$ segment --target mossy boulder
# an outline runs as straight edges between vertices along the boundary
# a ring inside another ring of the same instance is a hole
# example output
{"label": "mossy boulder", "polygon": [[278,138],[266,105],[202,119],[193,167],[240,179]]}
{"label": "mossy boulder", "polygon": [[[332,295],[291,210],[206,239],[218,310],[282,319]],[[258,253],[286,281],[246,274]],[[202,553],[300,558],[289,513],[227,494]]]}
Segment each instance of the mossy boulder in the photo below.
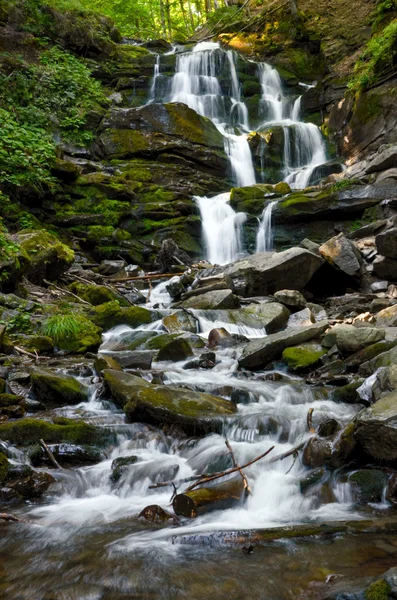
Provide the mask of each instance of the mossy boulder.
{"label": "mossy boulder", "polygon": [[114,301],[118,301],[121,306],[129,307],[129,303],[121,295],[117,294],[104,285],[86,284],[74,282],[68,288],[78,296],[95,306]]}
{"label": "mossy boulder", "polygon": [[383,579],[381,579],[372,583],[369,587],[365,590],[364,595],[365,600],[389,600],[390,597],[389,594],[391,590],[389,583]]}
{"label": "mossy boulder", "polygon": [[74,254],[73,250],[61,242],[53,235],[44,230],[18,233],[15,240],[19,245],[19,259],[25,264],[24,273],[31,282],[38,284],[42,284],[44,279],[52,281],[56,279],[64,273],[71,265],[74,261]]}
{"label": "mossy boulder", "polygon": [[116,459],[112,462],[111,469],[112,469],[111,480],[115,482],[119,481],[124,473],[127,471],[129,466],[136,463],[138,461],[138,457],[134,455],[124,457],[120,457]]}
{"label": "mossy boulder", "polygon": [[229,289],[221,290],[212,291],[188,298],[181,303],[181,307],[188,309],[206,310],[215,309],[228,309],[239,308],[240,304],[238,297]]}
{"label": "mossy boulder", "polygon": [[185,338],[179,337],[172,340],[163,346],[160,350],[157,356],[157,361],[182,361],[188,358],[193,355],[192,349],[188,341]]}
{"label": "mossy boulder", "polygon": [[361,469],[349,475],[348,480],[353,486],[357,501],[361,504],[365,504],[371,502],[381,502],[382,500],[383,492],[388,480],[388,475],[380,470],[372,469]]}
{"label": "mossy boulder", "polygon": [[53,353],[54,349],[54,343],[52,339],[48,336],[42,335],[34,335],[30,336],[25,336],[17,340],[17,345],[31,352],[37,352],[37,354],[49,354]]}
{"label": "mossy boulder", "polygon": [[306,344],[298,346],[289,347],[284,350],[281,357],[291,370],[298,372],[303,372],[315,368],[320,362],[321,358],[326,352],[320,345],[314,344]]}
{"label": "mossy boulder", "polygon": [[87,388],[74,377],[54,372],[47,369],[34,369],[31,374],[31,378],[32,390],[38,400],[46,407],[74,405],[78,404],[87,400],[88,394]]}
{"label": "mossy boulder", "polygon": [[32,445],[38,443],[42,439],[48,443],[64,443],[98,445],[103,445],[112,440],[111,435],[103,429],[79,420],[63,418],[59,417],[50,421],[25,417],[18,421],[0,424],[0,439],[17,445],[26,446]]}
{"label": "mossy boulder", "polygon": [[122,371],[123,370],[120,364],[112,357],[108,355],[104,354],[98,354],[94,362],[94,367],[97,373],[101,373],[105,369],[110,369],[118,371]]}
{"label": "mossy boulder", "polygon": [[91,313],[90,311],[90,316],[95,324],[105,330],[124,324],[134,328],[150,323],[158,319],[159,317],[158,313],[139,306],[121,307],[117,301],[111,301],[95,307]]}
{"label": "mossy boulder", "polygon": [[184,332],[185,331],[195,333],[197,329],[197,323],[196,319],[187,312],[183,311],[178,311],[174,313],[166,316],[162,320],[164,328],[171,334]]}
{"label": "mossy boulder", "polygon": [[360,378],[360,380],[352,382],[344,386],[338,387],[334,390],[332,394],[332,398],[334,402],[340,402],[352,404],[358,403],[362,402],[357,392],[357,390],[362,384],[364,380]]}
{"label": "mossy boulder", "polygon": [[159,426],[167,424],[178,425],[188,435],[201,435],[212,431],[221,432],[223,419],[236,413],[236,408],[231,402],[215,396],[172,386],[158,385],[153,385],[138,377],[124,373],[108,370],[104,370],[104,377],[105,383],[114,403],[123,408],[130,422],[144,422]]}
{"label": "mossy boulder", "polygon": [[0,408],[14,406],[19,404],[24,400],[23,396],[19,396],[14,394],[2,393],[0,395]]}
{"label": "mossy boulder", "polygon": [[397,420],[397,391],[391,391],[369,407],[359,413],[356,418],[354,435],[362,451],[372,459],[383,462],[386,464],[395,464],[397,461],[397,431],[395,424]]}
{"label": "mossy boulder", "polygon": [[0,484],[2,484],[5,480],[7,476],[10,466],[10,464],[7,458],[4,453],[0,452]]}

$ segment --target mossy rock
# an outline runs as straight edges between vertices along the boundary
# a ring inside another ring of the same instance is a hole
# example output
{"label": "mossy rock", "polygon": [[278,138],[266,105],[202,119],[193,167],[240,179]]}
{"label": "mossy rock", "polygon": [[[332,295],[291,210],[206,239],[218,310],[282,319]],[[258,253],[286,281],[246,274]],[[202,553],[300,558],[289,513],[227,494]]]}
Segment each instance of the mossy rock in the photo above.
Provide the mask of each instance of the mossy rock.
{"label": "mossy rock", "polygon": [[64,418],[56,418],[52,422],[45,420],[30,418],[24,418],[18,421],[0,424],[0,439],[4,440],[16,445],[27,446],[39,443],[41,438],[48,443],[66,443],[96,445],[103,445],[112,440],[113,436],[108,432],[100,428],[82,421]]}
{"label": "mossy rock", "polygon": [[365,600],[388,600],[391,589],[388,583],[383,579],[380,580],[373,583],[366,589],[364,594]]}
{"label": "mossy rock", "polygon": [[94,323],[104,330],[110,329],[118,325],[128,325],[134,328],[150,323],[158,319],[159,317],[158,313],[139,306],[130,306],[126,308],[121,307],[117,301],[111,301],[95,307],[90,315]]}
{"label": "mossy rock", "polygon": [[32,390],[38,400],[46,407],[74,405],[78,404],[87,400],[88,396],[88,392],[87,387],[82,384],[74,377],[67,375],[56,373],[47,369],[34,369],[31,374]]}
{"label": "mossy rock", "polygon": [[110,369],[118,371],[122,371],[123,370],[120,364],[115,359],[108,355],[104,354],[98,354],[94,362],[94,367],[97,373],[101,373],[105,369]]}
{"label": "mossy rock", "polygon": [[316,344],[308,344],[299,346],[291,347],[285,349],[282,354],[282,358],[291,370],[299,372],[303,372],[314,368],[319,364],[321,357],[327,352]]}
{"label": "mossy rock", "polygon": [[171,386],[159,385],[153,385],[138,377],[105,369],[104,374],[105,383],[114,403],[123,408],[130,422],[143,422],[159,426],[167,424],[178,425],[188,435],[201,435],[212,431],[217,432],[222,431],[224,417],[230,416],[236,412],[236,407],[230,402],[221,398],[208,394]]}
{"label": "mossy rock", "polygon": [[357,389],[361,386],[364,380],[362,378],[361,380],[353,382],[341,387],[334,389],[332,396],[333,401],[336,402],[348,403],[350,404],[359,403],[361,400],[357,393]]}
{"label": "mossy rock", "polygon": [[1,393],[0,396],[0,408],[5,407],[15,406],[20,404],[23,400],[23,396],[20,396],[12,394],[5,393]]}
{"label": "mossy rock", "polygon": [[114,460],[111,465],[112,471],[111,478],[114,483],[120,480],[123,474],[128,468],[130,465],[135,464],[138,460],[138,456],[133,455],[126,457],[120,457]]}
{"label": "mossy rock", "polygon": [[4,393],[6,388],[6,381],[4,379],[0,378],[0,394]]}
{"label": "mossy rock", "polygon": [[356,491],[357,501],[361,504],[366,504],[370,502],[382,502],[383,491],[387,483],[388,475],[380,470],[374,469],[361,469],[349,475],[348,481],[352,483]]}
{"label": "mossy rock", "polygon": [[162,347],[159,352],[157,356],[157,361],[182,361],[193,355],[192,349],[189,343],[186,339],[179,337],[169,342]]}
{"label": "mossy rock", "polygon": [[36,352],[39,354],[49,354],[53,353],[54,349],[54,345],[53,341],[50,337],[43,335],[35,335],[31,336],[25,336],[17,340],[17,345],[31,352]]}
{"label": "mossy rock", "polygon": [[122,306],[129,306],[129,303],[121,295],[117,294],[105,286],[92,284],[85,284],[74,282],[68,287],[71,291],[94,306],[97,306],[108,302],[117,301]]}
{"label": "mossy rock", "polygon": [[10,467],[10,464],[7,458],[4,453],[0,452],[0,484],[5,481],[6,478]]}
{"label": "mossy rock", "polygon": [[26,232],[21,232],[16,236],[16,240],[20,247],[19,255],[18,259],[27,259],[27,263],[24,272],[27,278],[34,283],[41,284],[45,278],[51,281],[56,279],[66,271],[74,261],[74,254],[73,250],[58,240],[55,236],[44,230],[38,231]]}
{"label": "mossy rock", "polygon": [[144,344],[144,348],[148,350],[161,350],[162,348],[170,343],[178,337],[178,334],[160,334],[155,337],[151,338]]}

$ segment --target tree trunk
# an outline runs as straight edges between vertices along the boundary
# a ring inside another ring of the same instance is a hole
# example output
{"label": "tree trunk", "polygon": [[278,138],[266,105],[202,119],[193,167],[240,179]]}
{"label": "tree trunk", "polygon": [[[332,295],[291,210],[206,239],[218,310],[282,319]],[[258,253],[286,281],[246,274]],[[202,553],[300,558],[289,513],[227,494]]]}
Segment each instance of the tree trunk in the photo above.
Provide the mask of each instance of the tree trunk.
{"label": "tree trunk", "polygon": [[165,20],[165,16],[164,5],[163,0],[159,0],[160,11],[161,23],[162,29],[162,33],[164,38],[167,38],[166,24]]}
{"label": "tree trunk", "polygon": [[242,478],[237,477],[210,487],[204,487],[176,495],[173,501],[173,508],[176,515],[190,518],[194,518],[209,511],[213,510],[226,509],[240,503],[244,494],[244,484]]}

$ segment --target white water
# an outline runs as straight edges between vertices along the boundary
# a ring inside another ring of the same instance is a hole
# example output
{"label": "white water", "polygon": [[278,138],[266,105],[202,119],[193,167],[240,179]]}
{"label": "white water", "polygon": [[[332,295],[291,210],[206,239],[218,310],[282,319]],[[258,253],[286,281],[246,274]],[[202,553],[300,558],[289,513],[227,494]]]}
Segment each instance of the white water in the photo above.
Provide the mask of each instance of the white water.
{"label": "white water", "polygon": [[270,252],[273,248],[273,242],[272,219],[272,212],[274,207],[277,203],[276,201],[268,203],[263,212],[259,226],[256,238],[256,252]]}

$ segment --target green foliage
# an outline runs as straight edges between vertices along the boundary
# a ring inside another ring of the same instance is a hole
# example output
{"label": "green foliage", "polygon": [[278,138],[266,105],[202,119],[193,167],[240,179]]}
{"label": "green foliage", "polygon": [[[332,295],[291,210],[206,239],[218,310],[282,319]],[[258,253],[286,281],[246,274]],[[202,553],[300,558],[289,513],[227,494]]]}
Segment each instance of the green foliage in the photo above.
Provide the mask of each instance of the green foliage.
{"label": "green foliage", "polygon": [[361,183],[359,179],[355,179],[353,178],[351,179],[341,179],[331,186],[330,191],[334,192],[337,191],[343,190],[350,187],[354,185],[357,185]]}
{"label": "green foliage", "polygon": [[28,333],[32,331],[31,318],[30,314],[26,313],[20,313],[10,319],[6,322],[8,332]]}
{"label": "green foliage", "polygon": [[352,91],[359,92],[370,87],[387,74],[391,73],[396,64],[397,54],[397,19],[394,19],[380,32],[371,38],[355,66],[354,74],[347,85]]}
{"label": "green foliage", "polygon": [[64,350],[73,351],[85,350],[92,345],[94,345],[98,337],[98,328],[88,319],[83,315],[68,313],[64,314],[58,313],[47,318],[43,325],[43,331],[45,335],[51,338],[58,347]]}
{"label": "green foliage", "polygon": [[381,579],[381,580],[375,582],[370,585],[365,592],[365,600],[388,600],[390,590],[390,586],[385,580]]}

